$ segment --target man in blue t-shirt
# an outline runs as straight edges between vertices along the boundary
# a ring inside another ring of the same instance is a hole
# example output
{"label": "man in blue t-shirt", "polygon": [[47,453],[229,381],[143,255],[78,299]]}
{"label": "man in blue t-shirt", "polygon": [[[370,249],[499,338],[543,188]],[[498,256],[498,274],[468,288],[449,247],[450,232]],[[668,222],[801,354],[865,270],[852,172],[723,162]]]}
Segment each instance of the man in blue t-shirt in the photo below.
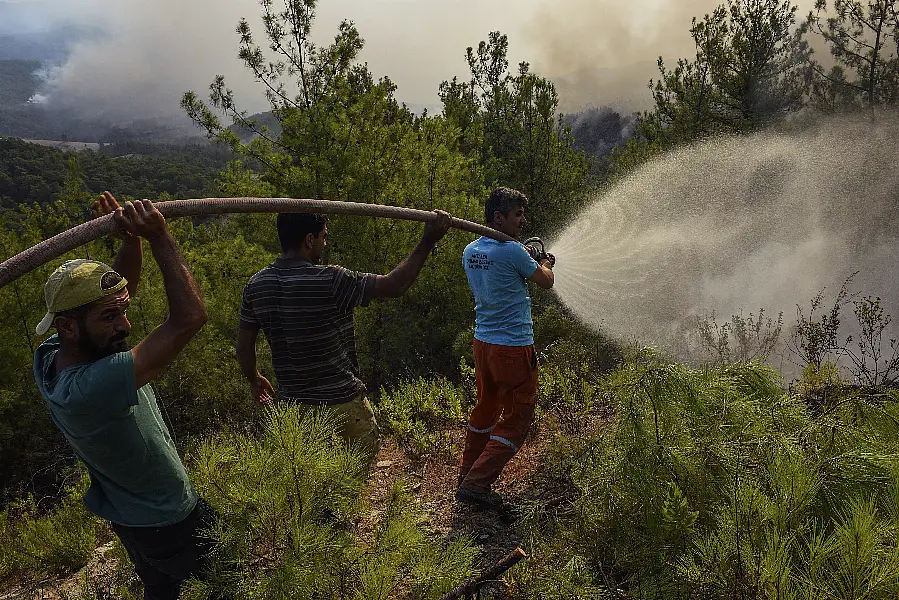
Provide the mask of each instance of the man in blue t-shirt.
{"label": "man in blue t-shirt", "polygon": [[[159,375],[198,332],[207,319],[205,306],[184,258],[168,230],[163,216],[147,199],[119,207],[114,197],[106,191],[93,205],[94,216],[113,213],[123,242],[112,268],[100,262],[82,259],[66,261],[52,273],[43,288],[48,312],[35,330],[42,336],[54,326],[57,332],[41,344],[35,353],[34,377],[55,423],[87,468],[92,483],[82,499],[89,511],[107,520],[124,545],[143,583],[146,600],[177,599],[183,580],[199,574],[212,543],[204,534],[215,518],[212,509],[197,496],[160,412],[150,381]],[[131,350],[126,341],[131,329],[126,313],[142,271],[142,238],[146,238],[161,272],[168,301],[169,317]]]}
{"label": "man in blue t-shirt", "polygon": [[[552,288],[554,258],[550,255],[538,264],[523,245],[517,242],[500,242],[484,236],[467,246],[463,254],[463,264],[475,301],[476,322],[473,345],[478,401],[470,416],[465,448],[461,463],[456,499],[484,507],[499,507],[499,501],[490,489],[505,465],[518,451],[525,439],[534,415],[537,385],[537,360],[534,346],[530,299],[526,281],[532,281],[544,289]],[[524,212],[528,197],[516,190],[500,186],[491,193],[484,208],[487,225],[514,238],[518,237],[527,223]]]}

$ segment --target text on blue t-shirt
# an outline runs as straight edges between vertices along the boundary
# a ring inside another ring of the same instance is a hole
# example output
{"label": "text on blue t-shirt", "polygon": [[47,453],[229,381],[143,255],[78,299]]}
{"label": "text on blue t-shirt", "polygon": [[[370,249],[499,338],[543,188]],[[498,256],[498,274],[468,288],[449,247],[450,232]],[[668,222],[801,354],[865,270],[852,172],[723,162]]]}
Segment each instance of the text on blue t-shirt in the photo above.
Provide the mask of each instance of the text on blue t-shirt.
{"label": "text on blue t-shirt", "polygon": [[516,242],[500,242],[484,236],[467,245],[463,253],[463,264],[475,301],[475,338],[486,343],[510,346],[527,346],[533,344],[533,329],[530,299],[526,280],[537,270],[538,265],[521,244]]}

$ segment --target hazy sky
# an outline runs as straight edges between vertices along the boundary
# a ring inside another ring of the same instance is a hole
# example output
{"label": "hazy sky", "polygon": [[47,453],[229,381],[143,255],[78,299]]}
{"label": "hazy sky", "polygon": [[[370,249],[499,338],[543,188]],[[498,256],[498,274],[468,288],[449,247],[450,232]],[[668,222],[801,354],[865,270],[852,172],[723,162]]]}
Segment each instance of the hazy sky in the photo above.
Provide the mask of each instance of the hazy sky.
{"label": "hazy sky", "polygon": [[[341,19],[353,19],[367,43],[362,56],[376,76],[387,75],[399,86],[397,97],[411,104],[435,105],[440,81],[465,74],[464,50],[497,29],[509,35],[511,65],[526,59],[536,71],[556,81],[564,110],[609,104],[628,109],[644,108],[649,99],[645,81],[655,74],[655,61],[660,53],[673,62],[680,56],[693,56],[689,30],[691,18],[712,11],[718,0],[499,0],[321,0],[313,36],[321,42],[332,38]],[[54,95],[97,110],[154,113],[177,112],[179,95],[188,88],[204,92],[214,75],[222,73],[245,107],[253,112],[267,107],[260,90],[236,58],[235,23],[243,16],[258,24],[259,6],[255,0],[0,0],[0,4],[17,4],[17,14],[28,15],[16,27],[48,27],[55,22],[94,25],[102,33],[78,43],[65,67],[60,70]],[[808,11],[813,0],[799,2],[801,15]]]}

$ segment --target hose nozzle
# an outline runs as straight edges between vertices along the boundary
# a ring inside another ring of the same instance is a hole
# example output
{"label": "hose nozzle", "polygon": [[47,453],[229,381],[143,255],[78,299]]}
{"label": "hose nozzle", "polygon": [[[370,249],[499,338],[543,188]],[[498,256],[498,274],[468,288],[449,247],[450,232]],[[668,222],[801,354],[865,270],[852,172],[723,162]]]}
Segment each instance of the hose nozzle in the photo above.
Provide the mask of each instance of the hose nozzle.
{"label": "hose nozzle", "polygon": [[555,264],[555,257],[550,253],[546,252],[544,242],[538,237],[532,237],[525,240],[523,244],[525,248],[533,259],[539,263],[543,260],[549,260],[553,267]]}

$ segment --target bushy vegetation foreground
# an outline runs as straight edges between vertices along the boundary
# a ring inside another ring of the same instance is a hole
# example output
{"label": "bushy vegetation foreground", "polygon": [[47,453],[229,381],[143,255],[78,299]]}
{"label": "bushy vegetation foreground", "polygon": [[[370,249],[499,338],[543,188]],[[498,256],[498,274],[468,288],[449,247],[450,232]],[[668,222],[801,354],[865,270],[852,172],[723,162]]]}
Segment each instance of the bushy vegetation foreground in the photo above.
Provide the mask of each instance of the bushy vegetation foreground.
{"label": "bushy vegetation foreground", "polygon": [[[895,598],[899,587],[899,392],[833,388],[829,400],[812,411],[802,396],[783,390],[781,376],[756,362],[701,369],[665,361],[651,350],[642,350],[605,375],[584,374],[575,381],[568,370],[555,366],[544,369],[536,436],[551,436],[533,495],[541,500],[519,499],[523,507],[515,526],[524,537],[530,558],[508,574],[505,588],[493,592],[496,598]],[[465,534],[444,539],[427,532],[411,494],[399,483],[389,491],[387,506],[371,507],[362,492],[367,466],[335,436],[328,420],[303,418],[287,406],[273,406],[260,415],[255,430],[233,430],[201,440],[186,455],[198,489],[222,515],[211,581],[191,584],[186,597],[307,598],[438,598],[472,574],[479,549]],[[85,565],[96,546],[112,537],[80,504],[83,480],[50,513],[38,514],[31,500],[10,505],[0,520],[0,576],[8,578],[31,572],[70,572]],[[429,431],[439,437],[458,425],[458,402],[470,403],[470,390],[443,382],[416,381],[400,387],[382,404],[381,418],[408,443],[408,431]],[[125,597],[134,592],[134,579],[124,567],[113,581],[82,582],[81,593]]]}
{"label": "bushy vegetation foreground", "polygon": [[551,458],[550,474],[568,483],[571,503],[548,511],[535,506],[527,525],[537,535],[541,557],[521,573],[524,598],[894,598],[899,590],[899,544],[895,535],[899,517],[898,395],[895,390],[878,394],[839,393],[813,413],[801,396],[785,392],[779,375],[755,363],[697,370],[664,361],[645,351],[602,380],[600,391],[613,407],[614,423],[594,436],[561,441]]}

